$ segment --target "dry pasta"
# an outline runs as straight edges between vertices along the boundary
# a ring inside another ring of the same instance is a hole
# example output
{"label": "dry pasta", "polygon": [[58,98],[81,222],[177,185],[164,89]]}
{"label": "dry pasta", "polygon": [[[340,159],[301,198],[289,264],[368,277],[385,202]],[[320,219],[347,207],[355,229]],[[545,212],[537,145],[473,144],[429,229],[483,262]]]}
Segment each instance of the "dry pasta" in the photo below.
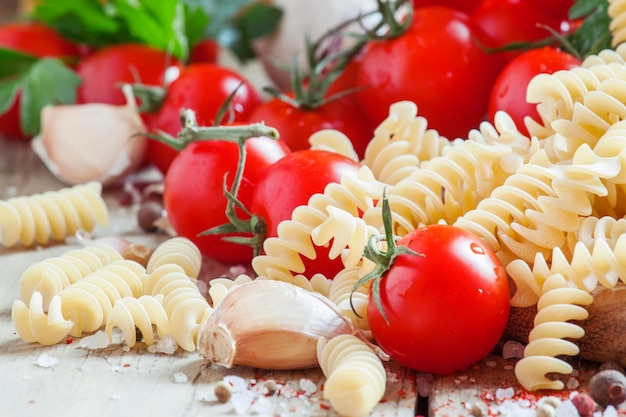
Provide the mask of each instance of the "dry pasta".
{"label": "dry pasta", "polygon": [[105,331],[109,337],[110,342],[112,339],[112,332],[114,328],[120,328],[126,345],[132,348],[136,343],[136,330],[140,331],[146,345],[152,345],[154,342],[154,333],[153,326],[156,327],[158,336],[162,337],[171,333],[169,320],[165,311],[162,305],[162,296],[155,297],[146,295],[143,295],[138,298],[132,297],[123,297],[114,304],[106,324]]}
{"label": "dry pasta", "polygon": [[330,285],[329,292],[327,297],[336,304],[340,311],[350,319],[354,325],[362,330],[367,331],[370,329],[367,315],[368,295],[369,291],[368,287],[364,286],[354,289],[355,284],[364,275],[360,272],[362,268],[359,266],[348,267],[341,271],[335,276]]}
{"label": "dry pasta", "polygon": [[12,247],[20,244],[26,247],[36,244],[44,245],[54,241],[61,241],[79,231],[92,231],[97,225],[104,226],[108,223],[108,210],[101,194],[102,185],[96,181],[89,183],[28,196],[19,196],[0,202],[0,216],[1,242],[4,247]]}
{"label": "dry pasta", "polygon": [[386,372],[381,360],[371,348],[364,341],[353,335],[343,334],[329,340],[319,339],[317,353],[319,364],[326,378],[323,394],[324,398],[328,399],[333,407],[340,415],[348,417],[363,417],[369,415],[373,409],[383,397],[386,389]]}
{"label": "dry pasta", "polygon": [[579,353],[579,348],[571,341],[563,339],[578,339],[584,335],[584,330],[577,325],[567,322],[571,320],[585,320],[588,316],[588,312],[583,306],[593,303],[593,297],[586,291],[569,286],[567,281],[561,276],[557,274],[547,279],[543,286],[543,293],[537,304],[538,311],[535,320],[535,325],[529,336],[529,342],[524,351],[524,357],[516,365],[515,370],[516,376],[521,385],[529,390],[550,389],[559,390],[564,387],[563,381],[547,378],[548,373],[570,374],[573,370],[572,366],[556,356],[565,355],[574,356]]}
{"label": "dry pasta", "polygon": [[44,311],[48,309],[51,298],[65,288],[93,272],[112,262],[124,259],[121,254],[110,246],[106,245],[91,245],[83,248],[70,250],[57,257],[51,257],[30,266],[23,272],[20,278],[20,299],[24,302],[28,302],[35,291],[41,293]]}
{"label": "dry pasta", "polygon": [[209,290],[208,292],[213,306],[217,305],[221,299],[225,296],[227,292],[240,285],[246,283],[252,281],[252,278],[247,275],[243,274],[233,279],[228,278],[224,277],[212,279],[209,283]]}
{"label": "dry pasta", "polygon": [[389,116],[374,130],[374,136],[367,146],[362,163],[371,169],[376,179],[384,183],[393,185],[419,167],[420,163],[441,155],[444,149],[451,146],[452,142],[445,138],[440,136],[436,130],[427,128],[427,120],[418,114],[417,106],[413,102],[403,101],[390,105]]}
{"label": "dry pasta", "polygon": [[289,282],[296,285],[301,285],[306,278],[299,279],[296,283],[296,276],[305,272],[301,256],[313,259],[315,255],[315,247],[311,239],[312,230],[323,223],[328,217],[327,206],[338,207],[354,216],[358,215],[359,211],[363,211],[373,206],[374,198],[382,194],[383,185],[374,179],[370,170],[366,167],[362,167],[355,178],[344,177],[340,183],[332,183],[327,185],[323,193],[314,194],[309,200],[308,204],[296,208],[292,214],[292,218],[280,223],[277,230],[277,237],[271,237],[265,240],[263,247],[264,254],[253,258],[252,265],[257,275]]}
{"label": "dry pasta", "polygon": [[334,259],[341,255],[343,263],[346,267],[351,267],[357,265],[362,260],[363,249],[369,240],[370,236],[378,234],[378,229],[368,224],[363,220],[337,207],[328,205],[326,209],[328,213],[327,219],[311,231],[311,236],[313,243],[319,246],[331,245],[328,255],[330,259]]}
{"label": "dry pasta", "polygon": [[93,272],[67,287],[52,297],[47,314],[44,312],[42,294],[36,291],[31,297],[28,306],[21,300],[14,300],[12,311],[12,319],[18,333],[24,340],[46,344],[55,344],[60,342],[68,336],[80,337],[84,333],[94,332],[104,326],[116,301],[124,297],[138,297],[141,293],[145,276],[145,269],[138,263],[128,260],[120,260],[107,265]]}
{"label": "dry pasta", "polygon": [[594,195],[602,196],[607,194],[607,190],[599,179],[605,177],[615,175],[616,168],[590,162],[569,165],[552,164],[543,150],[534,154],[530,162],[520,167],[517,173],[508,177],[504,184],[493,191],[489,197],[479,203],[476,209],[468,212],[458,219],[454,224],[476,234],[482,238],[496,251],[505,251],[505,259],[519,258],[531,264],[537,252],[548,258],[553,247],[566,247],[566,232],[575,230],[580,216],[587,216],[591,214]]}
{"label": "dry pasta", "polygon": [[144,288],[145,294],[154,296],[163,295],[163,307],[170,323],[171,333],[179,347],[187,351],[192,351],[196,350],[197,335],[202,322],[211,314],[212,310],[207,300],[200,292],[195,281],[187,275],[182,267],[177,264],[163,264],[152,271],[148,278]]}
{"label": "dry pasta", "polygon": [[341,132],[333,129],[323,129],[314,133],[309,137],[310,149],[315,150],[321,150],[333,152],[340,154],[354,161],[359,162],[359,158],[349,138]]}
{"label": "dry pasta", "polygon": [[610,19],[609,30],[612,36],[611,44],[613,48],[616,48],[626,40],[626,2],[622,0],[609,0],[609,6],[607,10]]}
{"label": "dry pasta", "polygon": [[147,269],[148,273],[151,273],[160,266],[166,264],[176,264],[180,265],[188,276],[194,278],[198,278],[202,265],[202,256],[196,245],[189,239],[182,237],[175,237],[167,240],[160,244],[154,251],[148,260]]}

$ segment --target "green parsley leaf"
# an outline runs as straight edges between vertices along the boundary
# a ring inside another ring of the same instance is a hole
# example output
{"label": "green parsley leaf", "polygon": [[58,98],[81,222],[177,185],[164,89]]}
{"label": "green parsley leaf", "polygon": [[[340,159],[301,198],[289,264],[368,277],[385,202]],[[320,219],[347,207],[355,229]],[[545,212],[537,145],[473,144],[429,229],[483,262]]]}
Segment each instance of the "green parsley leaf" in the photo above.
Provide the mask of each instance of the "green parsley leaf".
{"label": "green parsley leaf", "polygon": [[0,81],[0,114],[2,114],[9,110],[16,98],[19,91],[20,84],[21,80],[20,78],[13,78]]}
{"label": "green parsley leaf", "polygon": [[39,58],[32,55],[21,53],[14,50],[6,49],[0,47],[0,62],[3,62],[0,66],[0,79],[8,77],[16,76],[23,73],[29,69]]}
{"label": "green parsley leaf", "polygon": [[38,134],[41,127],[41,111],[46,105],[63,104],[73,104],[76,99],[76,90],[81,81],[79,76],[58,59],[45,58],[38,61],[24,74],[20,78],[21,95],[20,112],[22,129],[27,134]]}
{"label": "green parsley leaf", "polygon": [[569,12],[570,18],[583,19],[583,23],[580,26],[574,33],[566,38],[582,58],[594,54],[596,54],[602,50],[611,48],[612,35],[609,29],[609,25],[611,20],[607,12],[609,4],[607,0],[578,0],[572,7]]}

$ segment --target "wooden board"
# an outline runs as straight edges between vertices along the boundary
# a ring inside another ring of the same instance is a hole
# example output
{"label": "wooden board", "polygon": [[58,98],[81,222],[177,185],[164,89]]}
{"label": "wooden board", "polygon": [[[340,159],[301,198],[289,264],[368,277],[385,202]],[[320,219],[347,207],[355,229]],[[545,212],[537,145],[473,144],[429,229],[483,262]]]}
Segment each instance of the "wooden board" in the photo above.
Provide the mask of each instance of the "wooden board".
{"label": "wooden board", "polygon": [[[152,353],[141,343],[130,351],[117,343],[95,350],[82,347],[80,339],[69,339],[68,343],[47,347],[23,342],[16,333],[11,318],[11,304],[19,295],[19,279],[24,270],[34,263],[82,246],[75,238],[69,238],[66,243],[34,248],[0,249],[0,417],[81,416],[185,417],[235,415],[233,403],[220,404],[212,400],[212,386],[226,376],[241,377],[246,389],[235,395],[241,405],[255,397],[255,410],[262,415],[317,416],[336,416],[322,394],[323,375],[318,368],[304,371],[276,372],[239,367],[231,369],[207,365],[197,353],[177,351],[174,355]],[[66,186],[53,178],[26,144],[0,140],[0,199],[58,189]],[[394,363],[387,366],[390,377],[385,398],[373,411],[372,416],[409,417],[414,415],[416,394],[413,373]],[[110,211],[110,225],[97,231],[96,236],[119,236],[154,248],[167,236],[144,234],[137,226],[134,208],[120,207],[117,200],[119,189],[105,191],[105,199]],[[209,262],[202,276],[220,276],[228,273],[230,267]],[[267,396],[262,393],[263,382],[269,379],[276,380],[280,389],[276,395]],[[306,387],[314,383],[316,391],[310,392],[300,386]]]}
{"label": "wooden board", "polygon": [[[18,296],[19,277],[30,264],[81,246],[77,239],[71,238],[63,244],[27,249],[0,249],[0,417],[63,417],[67,416],[166,417],[228,416],[238,415],[233,404],[245,408],[246,402],[254,401],[245,414],[298,417],[303,416],[329,417],[337,415],[322,395],[324,376],[318,368],[304,371],[268,371],[239,367],[231,369],[207,365],[198,354],[179,351],[171,355],[152,353],[142,343],[130,350],[118,344],[95,350],[82,347],[80,338],[67,343],[49,347],[25,343],[17,335],[11,320],[11,304]],[[502,415],[503,410],[519,405],[524,399],[530,408],[536,408],[539,396],[554,395],[565,398],[578,390],[584,390],[589,376],[596,367],[577,367],[577,372],[569,381],[571,389],[558,393],[528,394],[517,384],[513,371],[515,360],[495,355],[487,358],[468,370],[443,377],[417,373],[394,363],[387,363],[388,381],[385,398],[372,412],[371,417],[456,416],[470,416],[472,405],[483,404],[492,415]],[[0,140],[0,199],[58,189],[65,186],[52,176],[25,143]],[[143,233],[137,226],[134,208],[120,207],[117,199],[118,189],[105,191],[105,199],[110,210],[111,224],[97,232],[97,236],[117,235],[155,248],[166,236]],[[226,377],[241,382],[245,388],[235,395],[236,400],[221,405],[213,399],[212,389],[216,383]],[[229,266],[206,262],[202,276],[213,277],[229,274]],[[280,391],[269,396],[263,389],[267,380],[277,381]],[[315,392],[305,390],[312,382]],[[626,414],[623,405],[619,412]]]}

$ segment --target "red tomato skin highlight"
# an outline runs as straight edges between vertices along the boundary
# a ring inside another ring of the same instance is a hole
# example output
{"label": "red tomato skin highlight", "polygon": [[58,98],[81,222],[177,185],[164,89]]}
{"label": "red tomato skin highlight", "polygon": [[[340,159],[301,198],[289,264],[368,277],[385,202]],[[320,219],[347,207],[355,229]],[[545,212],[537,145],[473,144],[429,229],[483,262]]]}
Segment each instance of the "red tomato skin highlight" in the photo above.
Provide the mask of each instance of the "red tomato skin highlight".
{"label": "red tomato skin highlight", "polygon": [[[338,183],[343,176],[356,177],[360,166],[357,162],[336,153],[319,150],[301,150],[289,154],[265,171],[264,175],[257,185],[252,200],[251,211],[266,222],[267,230],[267,237],[274,237],[278,236],[277,229],[282,221],[291,219],[295,208],[302,205],[306,205],[312,195],[323,192],[327,184],[333,182]],[[343,267],[340,257],[330,260],[328,254],[330,247],[322,247],[316,246],[316,259],[301,257],[305,268],[304,275],[309,279],[316,273],[320,273],[329,278],[333,278]]]}
{"label": "red tomato skin highlight", "polygon": [[486,34],[469,19],[467,14],[451,8],[433,6],[416,9],[410,26],[406,32],[399,37],[389,40],[370,42],[365,48],[356,85],[368,86],[356,94],[363,110],[373,127],[378,126],[388,115],[390,105],[401,100],[409,100],[417,104],[419,113],[427,119],[430,127],[449,139],[466,138],[470,129],[477,127],[486,115],[489,91],[501,66],[500,59],[487,53],[475,42],[486,38]]}
{"label": "red tomato skin highlight", "polygon": [[[236,71],[216,64],[204,63],[190,65],[183,70],[178,78],[171,83],[167,89],[165,99],[159,111],[150,118],[149,129],[154,132],[162,131],[175,137],[182,128],[180,120],[180,108],[188,108],[194,111],[199,126],[211,126],[214,121],[221,106],[238,85],[243,82],[232,101],[232,122],[238,122],[247,119],[252,110],[261,104],[262,100],[255,88]],[[158,168],[161,173],[166,174],[169,167],[178,152],[169,146],[153,140],[148,144],[148,159]]]}
{"label": "red tomato skin highlight", "polygon": [[491,90],[488,109],[489,119],[493,124],[495,113],[500,110],[507,112],[512,117],[521,133],[528,135],[528,131],[524,122],[525,117],[529,116],[536,121],[540,122],[535,103],[527,103],[526,98],[527,87],[532,78],[541,73],[551,74],[559,70],[567,70],[581,65],[581,61],[570,54],[557,48],[545,46],[541,48],[529,50],[513,59],[500,73]]}
{"label": "red tomato skin highlight", "polygon": [[[238,263],[249,262],[252,258],[253,252],[251,247],[223,241],[219,235],[197,236],[208,229],[229,222],[225,214],[227,201],[223,193],[223,177],[227,174],[227,187],[232,187],[238,159],[238,148],[234,142],[216,141],[202,141],[189,144],[175,159],[164,179],[164,205],[170,222],[179,235],[186,237],[196,244],[204,256],[226,263]],[[277,141],[264,137],[259,137],[246,140],[246,164],[237,197],[245,206],[249,208],[253,190],[261,176],[268,167],[283,157],[287,151],[285,147]],[[246,218],[245,214],[238,211],[240,218]]]}
{"label": "red tomato skin highlight", "polygon": [[389,319],[388,325],[373,302],[371,294],[368,306],[368,317],[373,335],[378,344],[395,360],[415,370],[440,374],[447,374],[464,369],[486,356],[495,346],[505,329],[510,309],[510,293],[507,275],[503,267],[491,250],[474,235],[456,227],[445,225],[432,225],[414,231],[397,242],[424,256],[400,255],[381,281],[380,294],[384,310]]}
{"label": "red tomato skin highlight", "polygon": [[77,98],[77,103],[104,103],[118,105],[126,104],[126,100],[120,88],[120,83],[140,83],[153,86],[165,86],[179,75],[182,65],[174,57],[168,56],[166,52],[143,44],[129,43],[109,46],[103,48],[84,58],[78,65],[78,73],[82,79],[82,84],[78,87]]}
{"label": "red tomato skin highlight", "polygon": [[314,109],[302,109],[294,106],[278,98],[274,98],[257,107],[248,118],[248,122],[262,122],[269,126],[275,127],[280,133],[282,139],[294,151],[305,150],[311,148],[308,139],[314,133],[323,129],[335,129],[346,135],[352,143],[355,150],[360,157],[364,156],[364,151],[372,136],[372,132],[363,114],[347,96],[326,103]]}

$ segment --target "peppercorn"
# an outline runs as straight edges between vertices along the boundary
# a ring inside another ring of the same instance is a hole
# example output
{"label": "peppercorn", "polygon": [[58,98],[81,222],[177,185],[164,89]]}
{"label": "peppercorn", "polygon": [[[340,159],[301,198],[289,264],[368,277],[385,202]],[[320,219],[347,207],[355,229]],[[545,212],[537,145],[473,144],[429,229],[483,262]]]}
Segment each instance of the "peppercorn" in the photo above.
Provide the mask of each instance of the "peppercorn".
{"label": "peppercorn", "polygon": [[603,408],[611,405],[617,408],[622,402],[626,401],[626,376],[622,373],[616,370],[606,369],[595,374],[591,379],[589,383],[589,391],[590,395],[599,406]]}

